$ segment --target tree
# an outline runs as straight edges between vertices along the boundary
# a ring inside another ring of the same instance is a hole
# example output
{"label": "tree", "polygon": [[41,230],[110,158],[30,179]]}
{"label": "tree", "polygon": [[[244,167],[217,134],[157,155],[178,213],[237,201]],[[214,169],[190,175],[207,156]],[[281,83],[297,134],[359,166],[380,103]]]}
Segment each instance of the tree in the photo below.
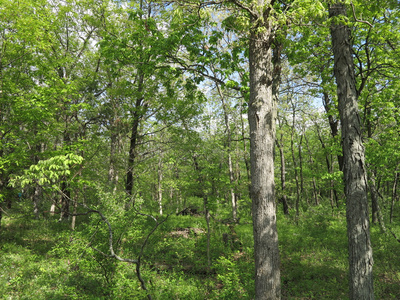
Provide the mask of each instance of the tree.
{"label": "tree", "polygon": [[256,299],[280,299],[281,294],[280,279],[280,262],[276,221],[275,185],[274,180],[274,158],[276,110],[276,105],[272,93],[273,72],[272,53],[272,43],[274,36],[274,27],[271,12],[274,1],[260,0],[256,9],[250,10],[250,24],[255,24],[251,27],[249,46],[250,91],[248,109],[248,118],[250,129],[251,190],[253,225],[256,276],[255,281]]}
{"label": "tree", "polygon": [[334,74],[336,79],[340,118],[341,122],[344,161],[343,168],[345,186],[347,226],[349,249],[350,283],[350,299],[374,299],[372,272],[373,262],[369,228],[369,223],[367,189],[367,178],[364,148],[361,132],[361,121],[358,111],[357,94],[351,43],[351,29],[343,22],[346,15],[345,3],[338,2],[329,6],[329,15],[332,20],[331,30],[332,48],[334,59]]}

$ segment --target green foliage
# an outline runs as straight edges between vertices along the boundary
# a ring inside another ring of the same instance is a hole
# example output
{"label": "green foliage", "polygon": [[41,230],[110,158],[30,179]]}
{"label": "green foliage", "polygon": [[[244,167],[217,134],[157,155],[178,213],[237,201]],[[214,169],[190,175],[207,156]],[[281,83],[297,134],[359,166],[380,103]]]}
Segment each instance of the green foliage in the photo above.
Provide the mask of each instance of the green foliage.
{"label": "green foliage", "polygon": [[41,186],[55,187],[54,185],[58,183],[61,179],[65,181],[65,178],[74,178],[77,174],[72,172],[79,170],[83,161],[83,157],[72,153],[69,153],[64,155],[54,156],[47,160],[43,160],[39,161],[37,165],[33,165],[27,170],[25,170],[25,175],[17,176],[10,182],[12,186],[16,186],[17,184],[23,188],[28,185],[36,183]]}
{"label": "green foliage", "polygon": [[[87,208],[78,205],[75,231],[43,209],[52,204],[59,206],[61,192],[68,192],[73,203],[82,203],[103,213],[112,226],[116,254],[135,260],[140,254],[143,278],[155,299],[250,299],[254,297],[253,244],[248,186],[249,158],[249,140],[247,124],[247,99],[249,95],[248,35],[252,25],[248,13],[230,1],[214,7],[197,7],[198,3],[131,3],[127,6],[108,1],[86,0],[50,1],[34,0],[2,0],[0,12],[0,204],[3,218],[0,235],[0,295],[14,299],[140,299],[146,296],[137,278],[134,265],[118,262],[99,253],[109,253],[109,228],[96,213],[87,214]],[[341,299],[347,296],[347,268],[344,208],[328,208],[334,191],[342,205],[343,181],[336,157],[341,154],[340,134],[332,138],[327,118],[338,121],[333,75],[327,1],[292,1],[289,6],[277,0],[271,10],[272,25],[276,35],[271,47],[277,51],[282,44],[282,63],[278,137],[281,133],[285,159],[286,190],[279,186],[281,167],[276,150],[276,182],[278,198],[286,194],[292,214],[296,196],[296,172],[303,177],[299,220],[278,214],[279,235],[282,258],[283,298]],[[350,5],[345,21],[352,26],[357,87],[360,94],[360,118],[364,128],[367,166],[375,175],[385,218],[394,196],[395,214],[391,229],[399,236],[397,197],[393,187],[400,160],[399,137],[399,12],[396,0],[354,2],[356,20]],[[382,235],[373,225],[372,234],[375,258],[376,298],[399,298],[398,243],[389,235]],[[211,268],[207,267],[207,226],[204,215],[206,207],[211,213],[210,230]],[[170,219],[150,235],[142,253],[142,245],[160,217],[160,204]],[[223,225],[232,220],[231,191],[237,196],[239,224]],[[128,196],[125,190],[127,168],[133,171],[134,183],[132,194]],[[39,220],[30,219],[32,200],[37,201]],[[316,106],[321,97],[330,109],[324,113]],[[322,206],[312,206],[314,192]],[[187,216],[175,215],[186,208],[191,208]],[[290,138],[292,133],[295,153],[291,153]],[[131,136],[136,137],[134,149],[130,148]],[[258,30],[264,31],[262,21],[259,17]],[[128,164],[130,151],[134,157],[134,163]],[[227,164],[230,158],[232,162],[232,174]],[[225,244],[223,235],[232,238]],[[132,123],[138,124],[135,133]]]}
{"label": "green foliage", "polygon": [[[217,274],[217,279],[221,282],[222,286],[220,292],[217,292],[219,299],[231,299],[235,298],[242,299],[248,299],[249,297],[248,291],[243,288],[244,285],[241,281],[241,271],[238,266],[238,264],[235,260],[234,255],[228,259],[224,257],[220,257],[216,262],[215,267]],[[248,284],[248,281],[243,282]],[[251,278],[245,278],[248,280]]]}
{"label": "green foliage", "polygon": [[[57,223],[53,220],[12,219],[5,216],[1,233],[0,262],[2,269],[0,290],[1,294],[16,298],[55,299],[59,298],[82,299],[119,298],[125,299],[142,298],[144,294],[136,277],[134,265],[122,263],[105,257],[91,247],[107,251],[107,233],[96,214],[90,219],[82,223],[72,232],[65,223]],[[212,224],[215,230],[211,240],[213,259],[212,269],[207,272],[204,241],[205,231],[194,231],[205,228],[203,217],[183,216],[173,216],[154,233],[145,251],[143,258],[142,275],[149,285],[149,290],[154,299],[230,299],[234,298],[248,299],[253,297],[252,227],[248,224],[234,226],[244,247],[240,251],[222,247],[221,235],[226,229],[225,225]],[[278,222],[281,256],[282,291],[285,298],[339,299],[347,296],[347,250],[346,223],[344,210],[332,216],[330,207],[320,206],[303,213],[297,225],[292,219],[278,213]],[[390,235],[382,235],[379,228],[373,226],[371,232],[375,258],[376,296],[382,299],[399,298],[398,285],[399,281],[397,253],[400,244]],[[128,223],[135,216],[131,215],[128,219],[112,218],[116,236],[122,238],[118,247],[119,255],[133,257],[141,243],[141,236],[152,228],[153,222],[136,216],[138,222]],[[398,223],[392,225],[392,231],[400,234]],[[193,228],[187,231],[177,229]]]}

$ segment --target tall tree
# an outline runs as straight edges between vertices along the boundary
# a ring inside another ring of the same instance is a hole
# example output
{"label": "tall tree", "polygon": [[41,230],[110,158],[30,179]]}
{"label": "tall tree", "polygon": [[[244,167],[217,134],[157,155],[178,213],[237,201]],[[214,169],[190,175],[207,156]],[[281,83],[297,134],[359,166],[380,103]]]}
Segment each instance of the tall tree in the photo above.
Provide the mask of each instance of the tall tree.
{"label": "tall tree", "polygon": [[249,47],[250,93],[248,108],[248,118],[250,130],[251,191],[253,222],[253,227],[255,258],[255,283],[256,299],[280,299],[281,295],[280,276],[280,261],[276,220],[275,184],[274,179],[274,151],[275,141],[276,104],[273,98],[272,91],[273,76],[272,45],[274,38],[274,27],[272,17],[272,6],[275,1],[259,0],[254,9],[250,10],[250,24],[253,24],[250,34]]}
{"label": "tall tree", "polygon": [[332,47],[334,58],[334,73],[337,85],[337,92],[342,132],[343,153],[344,159],[343,169],[345,186],[347,223],[350,273],[350,299],[374,299],[372,271],[373,262],[369,228],[368,202],[367,193],[367,176],[365,162],[364,146],[362,140],[360,118],[358,110],[358,97],[355,80],[354,65],[352,54],[351,30],[344,20],[346,16],[346,8],[344,3],[337,2],[329,6],[329,15],[332,20],[331,29]]}

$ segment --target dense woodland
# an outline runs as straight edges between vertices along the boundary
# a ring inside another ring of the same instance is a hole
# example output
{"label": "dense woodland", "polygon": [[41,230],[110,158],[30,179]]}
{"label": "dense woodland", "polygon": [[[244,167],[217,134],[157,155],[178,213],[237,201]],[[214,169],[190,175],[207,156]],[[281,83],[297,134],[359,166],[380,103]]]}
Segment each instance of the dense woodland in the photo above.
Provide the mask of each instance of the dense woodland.
{"label": "dense woodland", "polygon": [[400,215],[399,192],[400,162],[400,9],[398,1],[284,0],[159,1],[73,0],[0,0],[0,294],[3,299],[369,299],[400,299]]}

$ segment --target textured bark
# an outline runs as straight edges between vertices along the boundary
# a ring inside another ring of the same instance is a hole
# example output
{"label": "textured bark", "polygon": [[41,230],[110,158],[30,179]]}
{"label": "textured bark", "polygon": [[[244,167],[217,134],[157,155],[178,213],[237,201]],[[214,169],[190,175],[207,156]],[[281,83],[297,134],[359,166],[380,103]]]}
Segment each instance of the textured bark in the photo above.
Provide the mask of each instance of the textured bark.
{"label": "textured bark", "polygon": [[[342,131],[342,139],[344,163],[343,168],[347,209],[346,208],[350,275],[350,299],[374,299],[372,269],[373,265],[372,250],[370,240],[368,207],[367,190],[367,177],[366,173],[364,148],[362,140],[360,119],[358,109],[351,41],[349,27],[337,19],[332,19],[331,32],[334,61],[334,70],[337,86],[337,91]],[[330,17],[346,16],[345,4],[339,3],[330,6],[329,11]]]}
{"label": "textured bark", "polygon": [[[256,25],[251,33],[249,47],[250,93],[248,116],[250,133],[251,190],[255,260],[255,283],[256,299],[280,299],[281,294],[280,285],[280,264],[276,218],[275,188],[274,177],[274,161],[273,157],[275,138],[276,105],[272,96],[272,79],[273,69],[271,44],[273,33],[269,19],[268,2],[261,1],[258,6],[266,9],[261,12],[264,21],[262,31]],[[253,15],[252,24],[260,23]]]}

